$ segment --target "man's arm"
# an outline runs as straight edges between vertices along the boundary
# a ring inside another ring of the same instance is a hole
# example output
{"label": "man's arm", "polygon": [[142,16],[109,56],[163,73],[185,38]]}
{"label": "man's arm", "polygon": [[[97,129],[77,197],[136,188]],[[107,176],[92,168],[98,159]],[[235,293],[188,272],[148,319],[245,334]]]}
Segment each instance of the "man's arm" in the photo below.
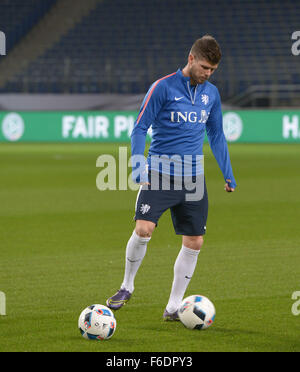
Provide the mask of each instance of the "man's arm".
{"label": "man's arm", "polygon": [[223,120],[221,106],[221,102],[220,97],[218,91],[217,92],[216,100],[213,106],[208,120],[206,124],[206,129],[209,142],[211,148],[214,155],[223,174],[226,183],[224,189],[225,191],[229,192],[233,192],[237,186],[233,173],[231,165],[227,143],[224,135],[223,128]]}
{"label": "man's arm", "polygon": [[147,132],[151,124],[155,122],[157,116],[162,106],[165,99],[165,87],[163,83],[158,80],[154,83],[152,85],[146,95],[141,106],[138,116],[134,124],[133,130],[131,134],[131,148],[133,171],[133,178],[135,183],[148,183],[148,175],[146,169],[146,163],[144,155]]}

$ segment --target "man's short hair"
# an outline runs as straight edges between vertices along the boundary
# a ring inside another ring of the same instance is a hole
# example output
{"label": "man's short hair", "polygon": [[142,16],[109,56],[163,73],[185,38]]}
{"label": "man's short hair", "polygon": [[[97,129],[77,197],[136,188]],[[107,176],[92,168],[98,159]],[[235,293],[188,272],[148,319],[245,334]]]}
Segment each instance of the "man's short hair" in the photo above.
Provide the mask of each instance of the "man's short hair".
{"label": "man's short hair", "polygon": [[220,47],[215,38],[210,35],[205,35],[199,39],[196,40],[193,45],[190,51],[190,55],[191,54],[197,59],[204,59],[208,61],[209,63],[213,64],[217,64],[220,62],[222,55]]}

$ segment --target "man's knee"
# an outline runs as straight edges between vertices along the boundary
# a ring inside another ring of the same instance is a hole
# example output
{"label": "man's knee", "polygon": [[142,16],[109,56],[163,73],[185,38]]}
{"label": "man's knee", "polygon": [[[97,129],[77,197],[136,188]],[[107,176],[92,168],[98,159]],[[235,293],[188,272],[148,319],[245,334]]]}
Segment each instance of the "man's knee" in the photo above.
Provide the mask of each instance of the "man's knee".
{"label": "man's knee", "polygon": [[153,222],[149,221],[141,220],[137,220],[136,222],[136,226],[135,231],[138,236],[143,237],[151,237],[153,231],[156,225]]}
{"label": "man's knee", "polygon": [[197,236],[183,236],[183,245],[189,248],[196,250],[200,250],[204,242],[204,237],[201,235]]}

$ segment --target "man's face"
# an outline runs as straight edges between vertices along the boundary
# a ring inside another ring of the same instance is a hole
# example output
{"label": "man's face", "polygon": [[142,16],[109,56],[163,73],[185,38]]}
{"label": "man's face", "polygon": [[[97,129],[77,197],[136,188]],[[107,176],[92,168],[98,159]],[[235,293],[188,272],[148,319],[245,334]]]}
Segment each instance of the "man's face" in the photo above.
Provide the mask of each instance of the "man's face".
{"label": "man's face", "polygon": [[190,54],[188,60],[190,74],[191,84],[203,84],[206,80],[210,79],[209,78],[217,68],[218,64],[213,65],[204,59],[199,59],[195,58],[192,54]]}

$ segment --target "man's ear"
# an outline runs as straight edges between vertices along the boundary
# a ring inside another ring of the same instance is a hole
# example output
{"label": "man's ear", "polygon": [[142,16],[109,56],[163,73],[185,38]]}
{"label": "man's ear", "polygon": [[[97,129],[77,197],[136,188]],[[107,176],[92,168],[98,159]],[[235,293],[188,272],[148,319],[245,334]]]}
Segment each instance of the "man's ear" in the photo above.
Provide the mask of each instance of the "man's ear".
{"label": "man's ear", "polygon": [[190,53],[188,57],[188,60],[189,64],[193,63],[194,59],[194,56]]}

